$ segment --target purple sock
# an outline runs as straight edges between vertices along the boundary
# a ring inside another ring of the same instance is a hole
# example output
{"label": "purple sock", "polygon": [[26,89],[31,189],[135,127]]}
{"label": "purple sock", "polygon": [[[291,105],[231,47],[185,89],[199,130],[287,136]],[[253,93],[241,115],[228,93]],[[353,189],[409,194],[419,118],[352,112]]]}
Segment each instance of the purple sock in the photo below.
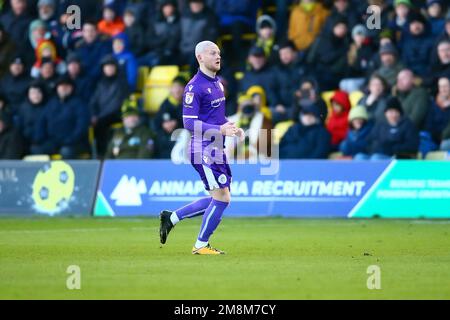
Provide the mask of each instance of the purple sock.
{"label": "purple sock", "polygon": [[211,202],[204,215],[200,233],[198,237],[198,241],[207,243],[214,232],[217,228],[221,221],[223,213],[230,203],[223,202],[213,199]]}
{"label": "purple sock", "polygon": [[185,206],[185,207],[179,209],[175,211],[175,212],[177,216],[180,221],[185,219],[187,218],[191,218],[203,215],[210,204],[212,200],[212,197],[206,197],[208,198],[203,198]]}

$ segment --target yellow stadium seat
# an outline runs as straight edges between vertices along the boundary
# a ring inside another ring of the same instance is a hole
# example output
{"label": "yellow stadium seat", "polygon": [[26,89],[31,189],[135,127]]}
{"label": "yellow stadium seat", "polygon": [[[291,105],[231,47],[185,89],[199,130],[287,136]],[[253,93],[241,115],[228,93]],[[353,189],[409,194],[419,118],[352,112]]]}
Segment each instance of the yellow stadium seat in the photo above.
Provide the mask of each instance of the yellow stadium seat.
{"label": "yellow stadium seat", "polygon": [[286,133],[289,129],[289,128],[293,126],[295,122],[291,120],[287,121],[286,121],[278,123],[275,127],[273,131],[274,132],[273,137],[274,135],[274,143],[278,145],[279,145],[282,139]]}
{"label": "yellow stadium seat", "polygon": [[29,155],[23,158],[23,160],[27,162],[49,162],[51,160],[49,155]]}
{"label": "yellow stadium seat", "polygon": [[437,152],[432,152],[428,153],[425,159],[429,161],[435,161],[450,160],[450,153],[445,151],[435,151]]}
{"label": "yellow stadium seat", "polygon": [[148,78],[146,82],[144,93],[144,110],[150,114],[154,114],[158,112],[160,106],[164,100],[168,97],[171,85],[174,78],[178,76],[179,72],[179,66],[157,66],[152,69]]}
{"label": "yellow stadium seat", "polygon": [[333,96],[335,92],[334,90],[332,91],[326,91],[321,94],[322,99],[324,100],[327,106],[328,110],[328,115],[331,115],[331,111],[332,107],[331,105],[331,101],[330,101]]}
{"label": "yellow stadium seat", "polygon": [[148,79],[150,72],[150,68],[145,66],[139,68],[138,73],[137,89],[135,89],[139,92],[141,92],[143,91],[145,87],[146,81]]}
{"label": "yellow stadium seat", "polygon": [[349,97],[351,104],[352,107],[355,107],[364,96],[364,93],[361,91],[354,91],[349,94]]}

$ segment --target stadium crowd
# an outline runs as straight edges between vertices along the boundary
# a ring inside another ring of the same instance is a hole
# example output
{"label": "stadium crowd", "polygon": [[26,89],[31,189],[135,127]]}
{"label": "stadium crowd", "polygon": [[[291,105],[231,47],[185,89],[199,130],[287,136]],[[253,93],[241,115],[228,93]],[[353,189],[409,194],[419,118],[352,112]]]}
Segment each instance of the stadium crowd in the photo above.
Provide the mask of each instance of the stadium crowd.
{"label": "stadium crowd", "polygon": [[[240,127],[252,130],[245,141],[237,144],[227,141],[227,153],[249,158],[257,157],[262,151],[258,146],[258,129],[276,129],[274,143],[279,145],[280,158],[299,159],[327,159],[332,153],[339,152],[341,158],[367,159],[412,158],[437,150],[450,151],[450,11],[446,0],[333,0],[238,0],[0,0],[0,159],[21,159],[26,155],[60,155],[64,160],[88,157],[115,159],[173,158],[175,153],[182,154],[189,137],[182,133],[177,141],[171,141],[172,132],[182,127],[183,92],[189,76],[196,72],[195,45],[202,40],[219,41],[222,50],[223,68],[220,74],[227,96],[227,116]],[[139,68],[178,64],[183,71],[173,81],[169,95],[155,114],[145,112],[138,82]],[[70,28],[70,22],[76,18],[66,8],[75,4],[81,8],[81,28]],[[369,4],[378,6],[380,16],[375,18],[367,10]],[[373,22],[379,20],[381,25],[372,27]]]}

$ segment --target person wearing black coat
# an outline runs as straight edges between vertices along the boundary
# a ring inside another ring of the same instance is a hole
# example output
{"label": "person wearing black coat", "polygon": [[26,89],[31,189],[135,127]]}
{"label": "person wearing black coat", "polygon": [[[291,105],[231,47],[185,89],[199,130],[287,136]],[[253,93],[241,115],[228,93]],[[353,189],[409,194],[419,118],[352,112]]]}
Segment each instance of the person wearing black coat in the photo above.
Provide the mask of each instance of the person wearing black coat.
{"label": "person wearing black coat", "polygon": [[347,53],[349,49],[350,45],[348,34],[347,20],[343,17],[339,17],[334,22],[332,32],[323,34],[314,42],[307,56],[307,62],[316,76],[322,90],[326,91],[335,89],[339,87],[339,83],[348,73]]}
{"label": "person wearing black coat", "polygon": [[0,160],[19,160],[23,157],[24,153],[23,141],[22,140],[19,132],[12,125],[12,120],[11,115],[5,112],[0,111]]}
{"label": "person wearing black coat", "polygon": [[274,72],[273,68],[268,65],[266,56],[263,49],[255,46],[250,49],[248,58],[249,66],[245,72],[243,78],[239,81],[238,86],[238,91],[242,93],[246,92],[250,87],[255,86],[261,86],[264,90],[267,96],[267,101],[269,106],[273,104],[276,98],[272,96],[273,92],[274,92],[273,87],[275,85],[274,76]]}
{"label": "person wearing black coat", "polygon": [[46,92],[46,87],[42,82],[36,81],[32,83],[31,82],[26,99],[19,108],[17,118],[17,126],[23,138],[25,143],[28,150],[31,145],[38,141],[34,141],[35,137],[36,137],[35,133],[37,129],[37,125],[40,121],[41,118],[44,113],[47,101]]}
{"label": "person wearing black coat", "polygon": [[143,26],[139,20],[139,14],[137,6],[130,5],[125,11],[124,16],[125,31],[124,32],[129,40],[129,48],[135,57],[141,57],[145,52],[145,43],[150,40],[145,38],[145,31]]}
{"label": "person wearing black coat", "polygon": [[105,153],[111,133],[111,125],[121,122],[121,107],[128,95],[128,86],[125,76],[121,74],[117,60],[112,56],[108,54],[102,61],[103,76],[98,84],[89,104],[91,113],[91,124],[94,128],[95,136],[97,143],[98,154],[101,156]]}
{"label": "person wearing black coat", "polygon": [[72,80],[66,76],[58,80],[57,87],[57,96],[50,100],[44,111],[36,128],[35,137],[31,139],[36,142],[31,148],[31,154],[60,154],[63,159],[76,159],[83,152],[88,150],[89,111],[85,103],[78,97],[74,93],[74,85]]}
{"label": "person wearing black coat", "polygon": [[300,122],[292,126],[283,137],[280,143],[280,159],[326,159],[331,149],[331,136],[320,121],[320,112],[316,105],[312,105],[302,109],[300,116]]}
{"label": "person wearing black coat", "polygon": [[279,45],[279,50],[280,64],[275,67],[273,73],[274,71],[273,85],[270,89],[274,92],[270,95],[274,97],[272,111],[272,122],[275,124],[282,121],[288,120],[292,109],[295,92],[299,86],[305,71],[298,62],[295,46],[291,41],[287,41]]}
{"label": "person wearing black coat", "polygon": [[0,22],[3,26],[9,35],[12,40],[18,48],[23,48],[24,44],[28,42],[28,29],[30,24],[32,20],[32,17],[29,13],[29,9],[26,0],[18,0],[11,3],[12,5],[10,9],[3,13],[0,17]]}
{"label": "person wearing black coat", "polygon": [[385,160],[393,158],[415,158],[419,148],[419,134],[417,129],[409,118],[405,116],[400,101],[395,97],[388,100],[385,110],[386,121],[376,123],[371,133],[368,138],[368,142],[370,155],[364,154],[357,154],[354,160]]}
{"label": "person wearing black coat", "polygon": [[9,71],[0,81],[0,91],[5,97],[8,104],[11,108],[12,112],[15,113],[18,107],[23,101],[26,95],[26,92],[31,81],[31,77],[27,74],[23,60],[21,56],[15,56],[12,60],[9,66]]}
{"label": "person wearing black coat", "polygon": [[181,32],[180,19],[176,3],[176,1],[170,0],[166,0],[161,3],[159,14],[154,24],[149,26],[147,32],[146,41],[147,45],[146,50],[149,52],[141,59],[140,64],[144,64],[152,66],[158,64],[169,64],[176,61],[179,50],[179,45],[181,37]]}

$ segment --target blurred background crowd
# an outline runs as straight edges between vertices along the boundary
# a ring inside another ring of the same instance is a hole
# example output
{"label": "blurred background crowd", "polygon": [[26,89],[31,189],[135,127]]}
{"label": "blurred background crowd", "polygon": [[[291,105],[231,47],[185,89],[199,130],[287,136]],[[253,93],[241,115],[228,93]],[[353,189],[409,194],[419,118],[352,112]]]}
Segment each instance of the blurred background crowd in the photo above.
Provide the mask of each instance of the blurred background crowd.
{"label": "blurred background crowd", "polygon": [[[30,155],[47,155],[53,159],[172,159],[177,161],[185,157],[190,134],[180,131],[174,140],[172,134],[182,127],[183,90],[187,82],[198,69],[194,53],[195,45],[202,40],[217,41],[222,51],[223,66],[220,76],[227,94],[227,117],[250,133],[243,143],[226,140],[228,156],[248,159],[270,155],[260,142],[266,138],[259,130],[265,128],[278,147],[280,159],[343,159],[374,160],[394,158],[407,159],[426,157],[430,152],[450,150],[450,13],[447,0],[370,0],[366,1],[344,0],[238,0],[0,0],[0,159],[20,159]],[[80,6],[80,29],[70,27],[78,17],[66,9],[72,5]],[[375,16],[366,9],[371,5],[376,5]]]}

